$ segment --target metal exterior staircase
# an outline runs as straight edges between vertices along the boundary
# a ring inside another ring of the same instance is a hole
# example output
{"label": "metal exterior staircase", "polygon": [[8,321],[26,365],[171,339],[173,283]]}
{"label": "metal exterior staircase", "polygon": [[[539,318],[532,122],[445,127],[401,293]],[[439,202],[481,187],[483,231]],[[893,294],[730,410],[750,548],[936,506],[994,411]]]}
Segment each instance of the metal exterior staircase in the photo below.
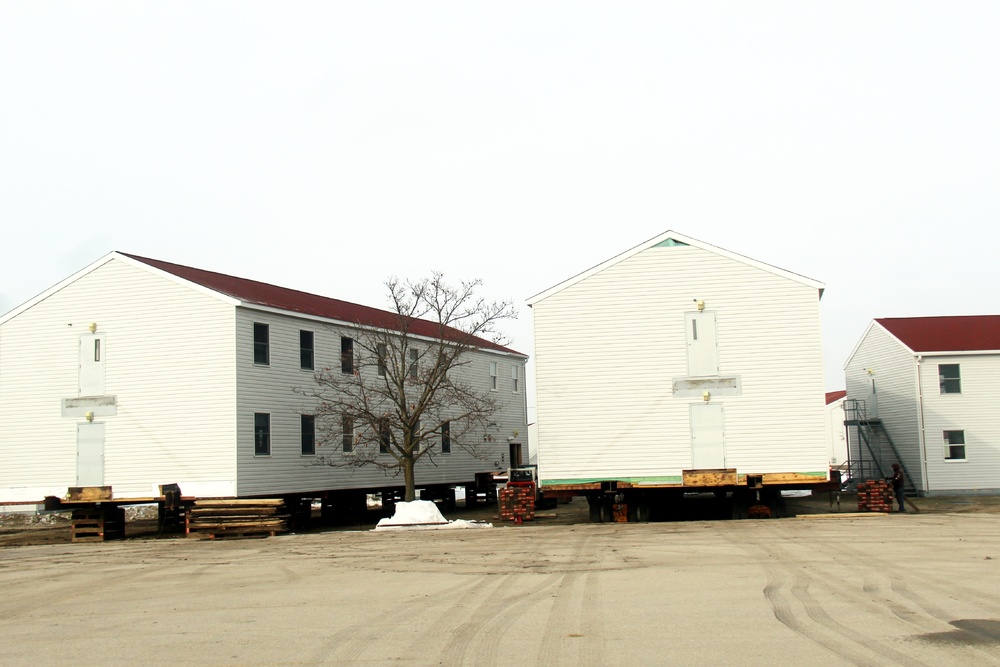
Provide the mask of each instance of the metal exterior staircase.
{"label": "metal exterior staircase", "polygon": [[[881,419],[867,416],[866,401],[859,399],[845,399],[844,405],[849,457],[849,472],[852,480],[860,481],[892,477],[892,463],[899,463],[905,475],[904,493],[908,496],[918,495],[918,491],[907,467]],[[851,426],[856,427],[857,438],[856,447],[852,447]],[[858,453],[857,459],[853,457],[854,448]]]}

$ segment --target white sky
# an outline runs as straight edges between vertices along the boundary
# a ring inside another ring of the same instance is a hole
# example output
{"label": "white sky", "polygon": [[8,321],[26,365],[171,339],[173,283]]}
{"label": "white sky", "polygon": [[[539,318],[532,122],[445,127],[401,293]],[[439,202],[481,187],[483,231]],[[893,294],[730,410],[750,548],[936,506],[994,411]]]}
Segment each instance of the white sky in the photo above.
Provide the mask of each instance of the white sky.
{"label": "white sky", "polygon": [[823,318],[827,389],[843,387],[842,364],[872,317],[1000,313],[996,223],[1000,213],[1000,2],[878,2],[504,3],[0,2],[0,313],[14,307],[114,249],[383,307],[387,276],[420,277],[439,269],[453,280],[482,277],[489,296],[514,298],[521,317],[508,328],[515,348],[531,354],[531,316],[524,299],[668,229],[825,282]]}

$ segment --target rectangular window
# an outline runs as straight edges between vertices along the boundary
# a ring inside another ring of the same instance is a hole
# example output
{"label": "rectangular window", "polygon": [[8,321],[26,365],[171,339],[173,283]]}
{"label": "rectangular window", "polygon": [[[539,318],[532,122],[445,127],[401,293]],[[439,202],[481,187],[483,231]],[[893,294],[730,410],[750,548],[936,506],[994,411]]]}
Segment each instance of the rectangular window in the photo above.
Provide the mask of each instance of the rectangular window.
{"label": "rectangular window", "polygon": [[387,352],[387,345],[384,343],[380,343],[376,345],[377,359],[377,373],[379,377],[385,377],[387,370],[386,362]]}
{"label": "rectangular window", "polygon": [[445,454],[451,453],[450,426],[450,422],[444,422],[441,427],[441,452]]}
{"label": "rectangular window", "polygon": [[101,338],[95,338],[94,343],[94,362],[101,362]]}
{"label": "rectangular window", "polygon": [[310,456],[315,455],[315,419],[314,415],[306,415],[304,414],[300,416],[300,432],[301,454],[305,456]]}
{"label": "rectangular window", "polygon": [[943,431],[945,446],[945,460],[966,460],[966,451],[965,446],[964,431],[960,430]]}
{"label": "rectangular window", "polygon": [[300,368],[304,370],[314,370],[314,332],[306,330],[300,330]]}
{"label": "rectangular window", "polygon": [[353,452],[354,446],[354,423],[352,418],[348,416],[343,416],[341,421],[342,431],[342,451],[345,453],[349,453]]}
{"label": "rectangular window", "polygon": [[409,358],[410,362],[408,372],[410,380],[416,380],[418,377],[418,361],[419,355],[418,350],[411,348],[409,351]]}
{"label": "rectangular window", "polygon": [[262,456],[270,455],[270,414],[266,413],[254,413],[254,451],[255,455]]}
{"label": "rectangular window", "polygon": [[961,389],[960,364],[938,364],[940,388],[940,394],[961,394]]}
{"label": "rectangular window", "polygon": [[519,393],[519,368],[516,364],[511,366],[512,393]]}
{"label": "rectangular window", "polygon": [[269,365],[269,325],[260,323],[253,323],[254,364],[261,365]]}
{"label": "rectangular window", "polygon": [[498,382],[498,367],[497,362],[491,360],[490,365],[490,389],[494,391],[497,390]]}
{"label": "rectangular window", "polygon": [[347,374],[354,374],[354,364],[353,339],[349,337],[341,337],[341,363],[342,373]]}
{"label": "rectangular window", "polygon": [[385,419],[379,422],[379,453],[381,454],[390,453],[391,435],[389,424]]}

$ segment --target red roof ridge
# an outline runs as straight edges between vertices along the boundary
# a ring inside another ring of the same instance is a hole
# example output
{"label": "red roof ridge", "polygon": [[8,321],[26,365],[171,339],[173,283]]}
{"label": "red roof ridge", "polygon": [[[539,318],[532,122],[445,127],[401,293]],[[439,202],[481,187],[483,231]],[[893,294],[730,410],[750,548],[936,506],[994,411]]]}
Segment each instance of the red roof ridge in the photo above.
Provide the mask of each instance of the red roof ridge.
{"label": "red roof ridge", "polygon": [[1000,351],[1000,315],[962,315],[960,316],[939,316],[876,318],[875,321],[912,351],[916,353],[945,352]]}

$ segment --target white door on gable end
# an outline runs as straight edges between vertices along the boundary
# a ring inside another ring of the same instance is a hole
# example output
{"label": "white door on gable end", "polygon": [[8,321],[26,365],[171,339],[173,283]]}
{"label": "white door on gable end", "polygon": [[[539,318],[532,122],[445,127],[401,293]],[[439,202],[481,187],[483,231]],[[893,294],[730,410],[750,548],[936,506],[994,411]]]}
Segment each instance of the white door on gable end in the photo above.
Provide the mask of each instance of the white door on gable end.
{"label": "white door on gable end", "polygon": [[685,321],[687,352],[688,377],[713,376],[719,376],[719,371],[716,328],[716,314],[712,312],[690,312],[685,314]]}
{"label": "white door on gable end", "polygon": [[105,423],[78,423],[77,452],[77,486],[104,486],[104,457]]}
{"label": "white door on gable end", "polygon": [[725,468],[724,428],[724,414],[723,405],[719,403],[690,404],[690,417],[692,448],[692,469],[718,469]]}
{"label": "white door on gable end", "polygon": [[79,396],[101,396],[105,394],[105,334],[101,333],[85,334],[80,336],[79,359]]}

